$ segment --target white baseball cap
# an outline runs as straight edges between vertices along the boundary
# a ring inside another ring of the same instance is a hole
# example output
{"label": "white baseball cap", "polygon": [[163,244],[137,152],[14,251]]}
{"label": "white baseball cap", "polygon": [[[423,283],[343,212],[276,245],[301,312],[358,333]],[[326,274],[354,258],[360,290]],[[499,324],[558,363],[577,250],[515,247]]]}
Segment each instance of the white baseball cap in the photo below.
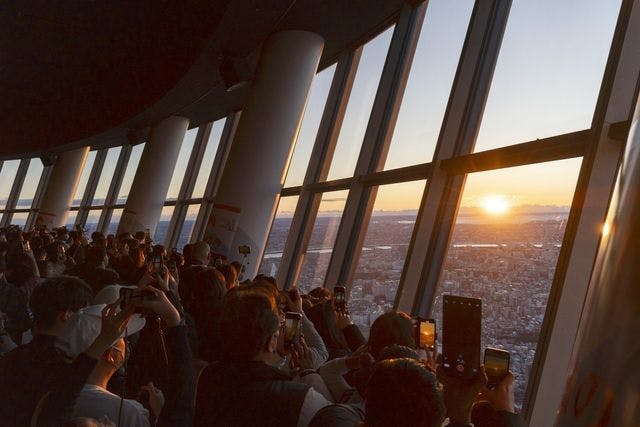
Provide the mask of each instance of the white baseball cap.
{"label": "white baseball cap", "polygon": [[[102,316],[102,312],[107,304],[100,304],[85,307],[73,314],[64,324],[61,333],[57,336],[55,345],[66,357],[70,361],[74,359],[80,354],[88,349],[99,334],[101,329]],[[134,314],[129,321],[127,327],[118,339],[123,337],[132,335],[140,331],[145,325],[145,319],[138,314]]]}
{"label": "white baseball cap", "polygon": [[116,302],[119,298],[120,294],[120,289],[124,288],[131,289],[138,289],[138,286],[131,286],[117,285],[108,285],[102,288],[95,296],[93,300],[93,305],[106,304],[112,304]]}

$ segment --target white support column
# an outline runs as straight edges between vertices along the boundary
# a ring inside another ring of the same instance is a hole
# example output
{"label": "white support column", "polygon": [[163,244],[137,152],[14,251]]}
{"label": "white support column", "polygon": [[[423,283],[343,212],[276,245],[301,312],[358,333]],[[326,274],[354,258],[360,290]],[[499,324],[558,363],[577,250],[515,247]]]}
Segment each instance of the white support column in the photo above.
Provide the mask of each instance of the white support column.
{"label": "white support column", "polygon": [[239,245],[250,245],[252,253],[245,259],[246,278],[255,275],[268,235],[270,225],[274,217],[285,174],[300,126],[311,83],[315,75],[324,45],[323,39],[319,35],[303,31],[287,31],[273,34],[264,45],[255,78],[241,116],[215,199],[216,204],[229,206],[240,214],[234,214],[232,232],[221,228],[219,211],[214,207],[204,239],[214,242],[218,239],[222,243],[213,246],[212,251],[233,259],[239,259],[238,250]]}
{"label": "white support column", "polygon": [[153,127],[149,138],[149,142],[145,145],[118,228],[118,233],[142,231],[148,228],[153,236],[160,217],[175,166],[189,122],[187,118],[175,116],[170,116]]}
{"label": "white support column", "polygon": [[66,224],[68,215],[90,148],[89,146],[64,152],[60,154],[52,168],[50,175],[48,179],[48,183],[41,200],[39,210],[35,222],[36,226],[45,225],[49,228],[60,227]]}

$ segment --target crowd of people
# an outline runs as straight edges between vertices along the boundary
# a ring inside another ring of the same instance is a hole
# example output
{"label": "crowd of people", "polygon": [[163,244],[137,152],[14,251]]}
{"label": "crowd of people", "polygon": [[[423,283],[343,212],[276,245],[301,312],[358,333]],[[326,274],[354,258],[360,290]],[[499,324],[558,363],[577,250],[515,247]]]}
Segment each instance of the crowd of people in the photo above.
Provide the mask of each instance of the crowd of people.
{"label": "crowd of people", "polygon": [[366,339],[328,289],[318,288],[303,296],[294,288],[283,292],[274,278],[261,275],[244,281],[243,265],[211,260],[209,244],[202,242],[186,245],[181,253],[153,243],[148,232],[126,233],[116,236],[94,232],[89,239],[81,229],[41,229],[23,233],[17,226],[0,231],[0,425],[7,426],[371,426],[518,426],[524,423],[514,408],[513,375],[509,374],[495,387],[489,389],[483,367],[473,381],[449,377],[437,363],[437,356],[416,346],[414,324],[409,316],[400,312],[385,313],[374,322]]}

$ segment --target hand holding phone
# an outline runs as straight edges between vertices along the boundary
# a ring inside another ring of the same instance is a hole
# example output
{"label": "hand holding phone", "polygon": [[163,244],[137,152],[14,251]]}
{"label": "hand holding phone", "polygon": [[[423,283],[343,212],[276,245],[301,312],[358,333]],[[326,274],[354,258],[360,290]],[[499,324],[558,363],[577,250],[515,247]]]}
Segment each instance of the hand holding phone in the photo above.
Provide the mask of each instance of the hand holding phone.
{"label": "hand holding phone", "polygon": [[292,312],[285,313],[284,338],[285,347],[289,348],[293,347],[300,339],[300,325],[302,316],[300,313]]}
{"label": "hand holding phone", "polygon": [[468,298],[450,295],[443,295],[443,368],[446,374],[453,377],[468,380],[476,378],[480,368],[481,324],[481,300],[474,298]]}
{"label": "hand holding phone", "polygon": [[333,291],[334,295],[334,303],[336,311],[341,312],[347,312],[346,293],[346,288],[343,286],[335,286]]}
{"label": "hand holding phone", "polygon": [[417,318],[416,331],[416,347],[431,351],[435,350],[437,334],[436,331],[435,319],[427,319]]}
{"label": "hand holding phone", "polygon": [[507,351],[489,347],[485,349],[484,358],[484,367],[488,379],[487,388],[492,389],[496,387],[509,373],[510,353]]}

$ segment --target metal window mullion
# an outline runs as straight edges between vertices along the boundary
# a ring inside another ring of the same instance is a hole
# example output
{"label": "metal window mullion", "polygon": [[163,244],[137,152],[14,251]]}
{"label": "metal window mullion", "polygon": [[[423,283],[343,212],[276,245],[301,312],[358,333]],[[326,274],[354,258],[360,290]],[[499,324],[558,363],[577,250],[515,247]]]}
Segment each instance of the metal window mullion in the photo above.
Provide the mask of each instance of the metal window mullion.
{"label": "metal window mullion", "polygon": [[631,119],[640,99],[637,92],[640,87],[640,40],[637,36],[640,26],[640,0],[623,0],[592,124],[592,138],[583,160],[563,241],[556,268],[527,389],[527,397],[524,407],[530,425],[552,425],[562,397],[563,387],[568,377],[572,350],[580,323],[582,309],[587,298],[591,276],[601,238],[600,230],[605,220],[615,185],[617,173],[624,149],[624,139],[609,132],[613,125]]}
{"label": "metal window mullion", "polygon": [[197,133],[194,143],[177,198],[177,205],[172,214],[167,234],[165,238],[165,247],[175,247],[182,229],[188,207],[185,201],[191,198],[200,169],[208,141],[211,133],[212,123],[211,122],[199,127]]}
{"label": "metal window mullion", "polygon": [[239,120],[241,115],[240,110],[229,114],[226,119],[225,122],[216,154],[208,179],[203,196],[202,201],[191,236],[190,242],[195,242],[201,240],[204,236],[207,224],[213,208],[213,201],[222,176]]}
{"label": "metal window mullion", "polygon": [[43,196],[45,191],[48,186],[51,174],[53,169],[53,165],[44,166],[42,173],[40,177],[36,191],[33,199],[31,208],[25,225],[25,229],[31,229],[35,223],[41,204]]}
{"label": "metal window mullion", "polygon": [[132,150],[132,145],[127,143],[122,146],[117,162],[116,166],[105,200],[105,207],[102,211],[97,226],[97,230],[105,234],[110,224],[113,212],[113,206],[117,203],[117,199],[126,171]]}
{"label": "metal window mullion", "polygon": [[18,201],[25,179],[31,159],[22,159],[19,164],[7,201],[5,208],[5,211],[0,222],[0,226],[5,227],[10,226],[13,216],[13,212],[16,208]]}
{"label": "metal window mullion", "polygon": [[441,265],[445,255],[451,230],[457,209],[460,192],[464,183],[464,176],[452,176],[440,167],[442,160],[472,152],[483,112],[511,5],[511,0],[492,0],[475,3],[435,151],[430,175],[428,176],[404,265],[395,302],[396,309],[415,313],[428,313],[434,296]]}
{"label": "metal window mullion", "polygon": [[334,153],[362,52],[362,46],[355,50],[344,54],[338,60],[323,112],[298,201],[286,241],[281,262],[278,269],[277,281],[284,289],[295,286],[313,228],[314,222],[322,195],[308,190],[310,185],[326,180]]}
{"label": "metal window mullion", "polygon": [[[404,5],[396,24],[380,80],[355,170],[355,177],[376,172],[384,168],[395,125],[420,34],[427,6],[426,2],[414,7]],[[377,189],[357,180],[351,186],[325,278],[325,286],[343,285],[350,288],[353,275],[356,269],[362,245],[377,193]]]}
{"label": "metal window mullion", "polygon": [[108,148],[97,150],[96,154],[89,177],[78,211],[75,222],[75,225],[85,226],[88,215],[104,165],[106,159]]}

